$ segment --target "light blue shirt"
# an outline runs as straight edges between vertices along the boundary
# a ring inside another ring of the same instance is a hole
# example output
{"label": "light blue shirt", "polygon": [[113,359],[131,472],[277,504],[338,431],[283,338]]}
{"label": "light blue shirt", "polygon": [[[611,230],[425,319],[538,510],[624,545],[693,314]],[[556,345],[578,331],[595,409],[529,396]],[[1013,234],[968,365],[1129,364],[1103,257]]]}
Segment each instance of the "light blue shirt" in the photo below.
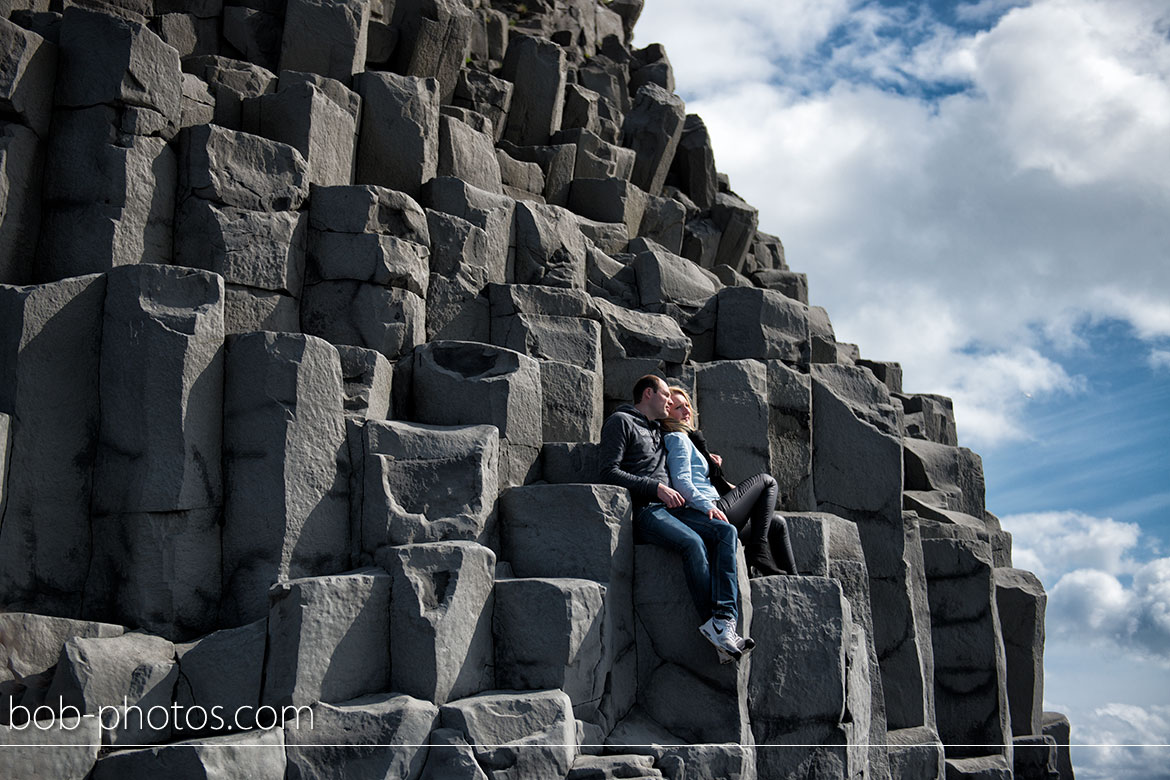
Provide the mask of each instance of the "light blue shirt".
{"label": "light blue shirt", "polygon": [[713,509],[720,497],[718,491],[711,485],[707,463],[685,432],[668,433],[664,438],[664,444],[667,451],[667,466],[673,488],[683,496],[688,506],[706,513]]}

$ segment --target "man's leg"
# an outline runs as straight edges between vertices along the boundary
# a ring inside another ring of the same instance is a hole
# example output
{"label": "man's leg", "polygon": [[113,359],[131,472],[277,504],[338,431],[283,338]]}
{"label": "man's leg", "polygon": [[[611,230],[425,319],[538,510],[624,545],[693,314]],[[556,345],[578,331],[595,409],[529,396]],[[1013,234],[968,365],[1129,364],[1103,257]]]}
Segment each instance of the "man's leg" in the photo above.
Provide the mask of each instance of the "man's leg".
{"label": "man's leg", "polygon": [[675,516],[702,539],[705,545],[704,551],[710,550],[709,570],[711,611],[713,616],[729,620],[734,625],[738,618],[738,590],[736,558],[738,532],[731,524],[721,520],[708,518],[706,514],[694,509],[683,508],[674,510]]}
{"label": "man's leg", "polygon": [[689,527],[662,504],[652,504],[641,510],[635,519],[634,528],[637,541],[647,543],[677,552],[682,556],[684,574],[690,594],[702,621],[706,621],[712,614],[712,589],[711,575],[704,538]]}

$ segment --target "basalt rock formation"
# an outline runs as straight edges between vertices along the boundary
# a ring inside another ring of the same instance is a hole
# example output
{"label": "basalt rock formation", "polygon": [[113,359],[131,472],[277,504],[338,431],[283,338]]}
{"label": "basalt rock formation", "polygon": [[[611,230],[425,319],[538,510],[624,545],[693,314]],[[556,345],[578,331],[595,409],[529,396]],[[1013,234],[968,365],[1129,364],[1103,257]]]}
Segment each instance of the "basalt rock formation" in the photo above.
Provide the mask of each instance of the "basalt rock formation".
{"label": "basalt rock formation", "polygon": [[[641,0],[0,0],[0,676],[0,774],[9,778],[675,778],[1070,778],[1067,719],[1042,711],[1045,592],[1034,575],[1012,568],[1010,537],[985,507],[981,459],[958,443],[949,399],[902,393],[899,364],[870,361],[836,339],[827,312],[809,304],[809,284],[718,170],[703,119],[685,112],[664,47],[632,45]],[[641,375],[655,372],[689,388],[732,481],[765,470],[777,479],[801,575],[748,580],[741,565],[742,630],[759,644],[740,664],[721,665],[702,637],[675,554],[635,542],[628,492],[596,482],[599,426]]]}

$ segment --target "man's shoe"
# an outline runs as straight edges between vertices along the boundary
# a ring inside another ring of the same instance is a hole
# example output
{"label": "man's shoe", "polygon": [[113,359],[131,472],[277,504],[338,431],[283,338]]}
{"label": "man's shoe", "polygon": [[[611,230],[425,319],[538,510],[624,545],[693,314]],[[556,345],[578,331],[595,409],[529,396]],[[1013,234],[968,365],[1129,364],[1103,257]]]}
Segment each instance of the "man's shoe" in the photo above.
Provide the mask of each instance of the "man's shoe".
{"label": "man's shoe", "polygon": [[743,651],[739,644],[740,639],[736,633],[732,621],[717,617],[713,617],[699,627],[699,632],[720,651],[724,652],[738,660]]}

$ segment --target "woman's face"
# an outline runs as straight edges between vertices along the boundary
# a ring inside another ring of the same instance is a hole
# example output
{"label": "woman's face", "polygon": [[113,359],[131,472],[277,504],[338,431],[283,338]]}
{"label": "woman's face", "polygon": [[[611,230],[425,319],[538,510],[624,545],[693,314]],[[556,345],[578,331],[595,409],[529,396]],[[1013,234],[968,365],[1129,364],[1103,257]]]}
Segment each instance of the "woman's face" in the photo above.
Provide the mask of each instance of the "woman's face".
{"label": "woman's face", "polygon": [[686,424],[691,424],[693,417],[693,412],[690,405],[687,400],[682,394],[676,393],[672,393],[671,398],[671,406],[669,412],[670,417]]}

